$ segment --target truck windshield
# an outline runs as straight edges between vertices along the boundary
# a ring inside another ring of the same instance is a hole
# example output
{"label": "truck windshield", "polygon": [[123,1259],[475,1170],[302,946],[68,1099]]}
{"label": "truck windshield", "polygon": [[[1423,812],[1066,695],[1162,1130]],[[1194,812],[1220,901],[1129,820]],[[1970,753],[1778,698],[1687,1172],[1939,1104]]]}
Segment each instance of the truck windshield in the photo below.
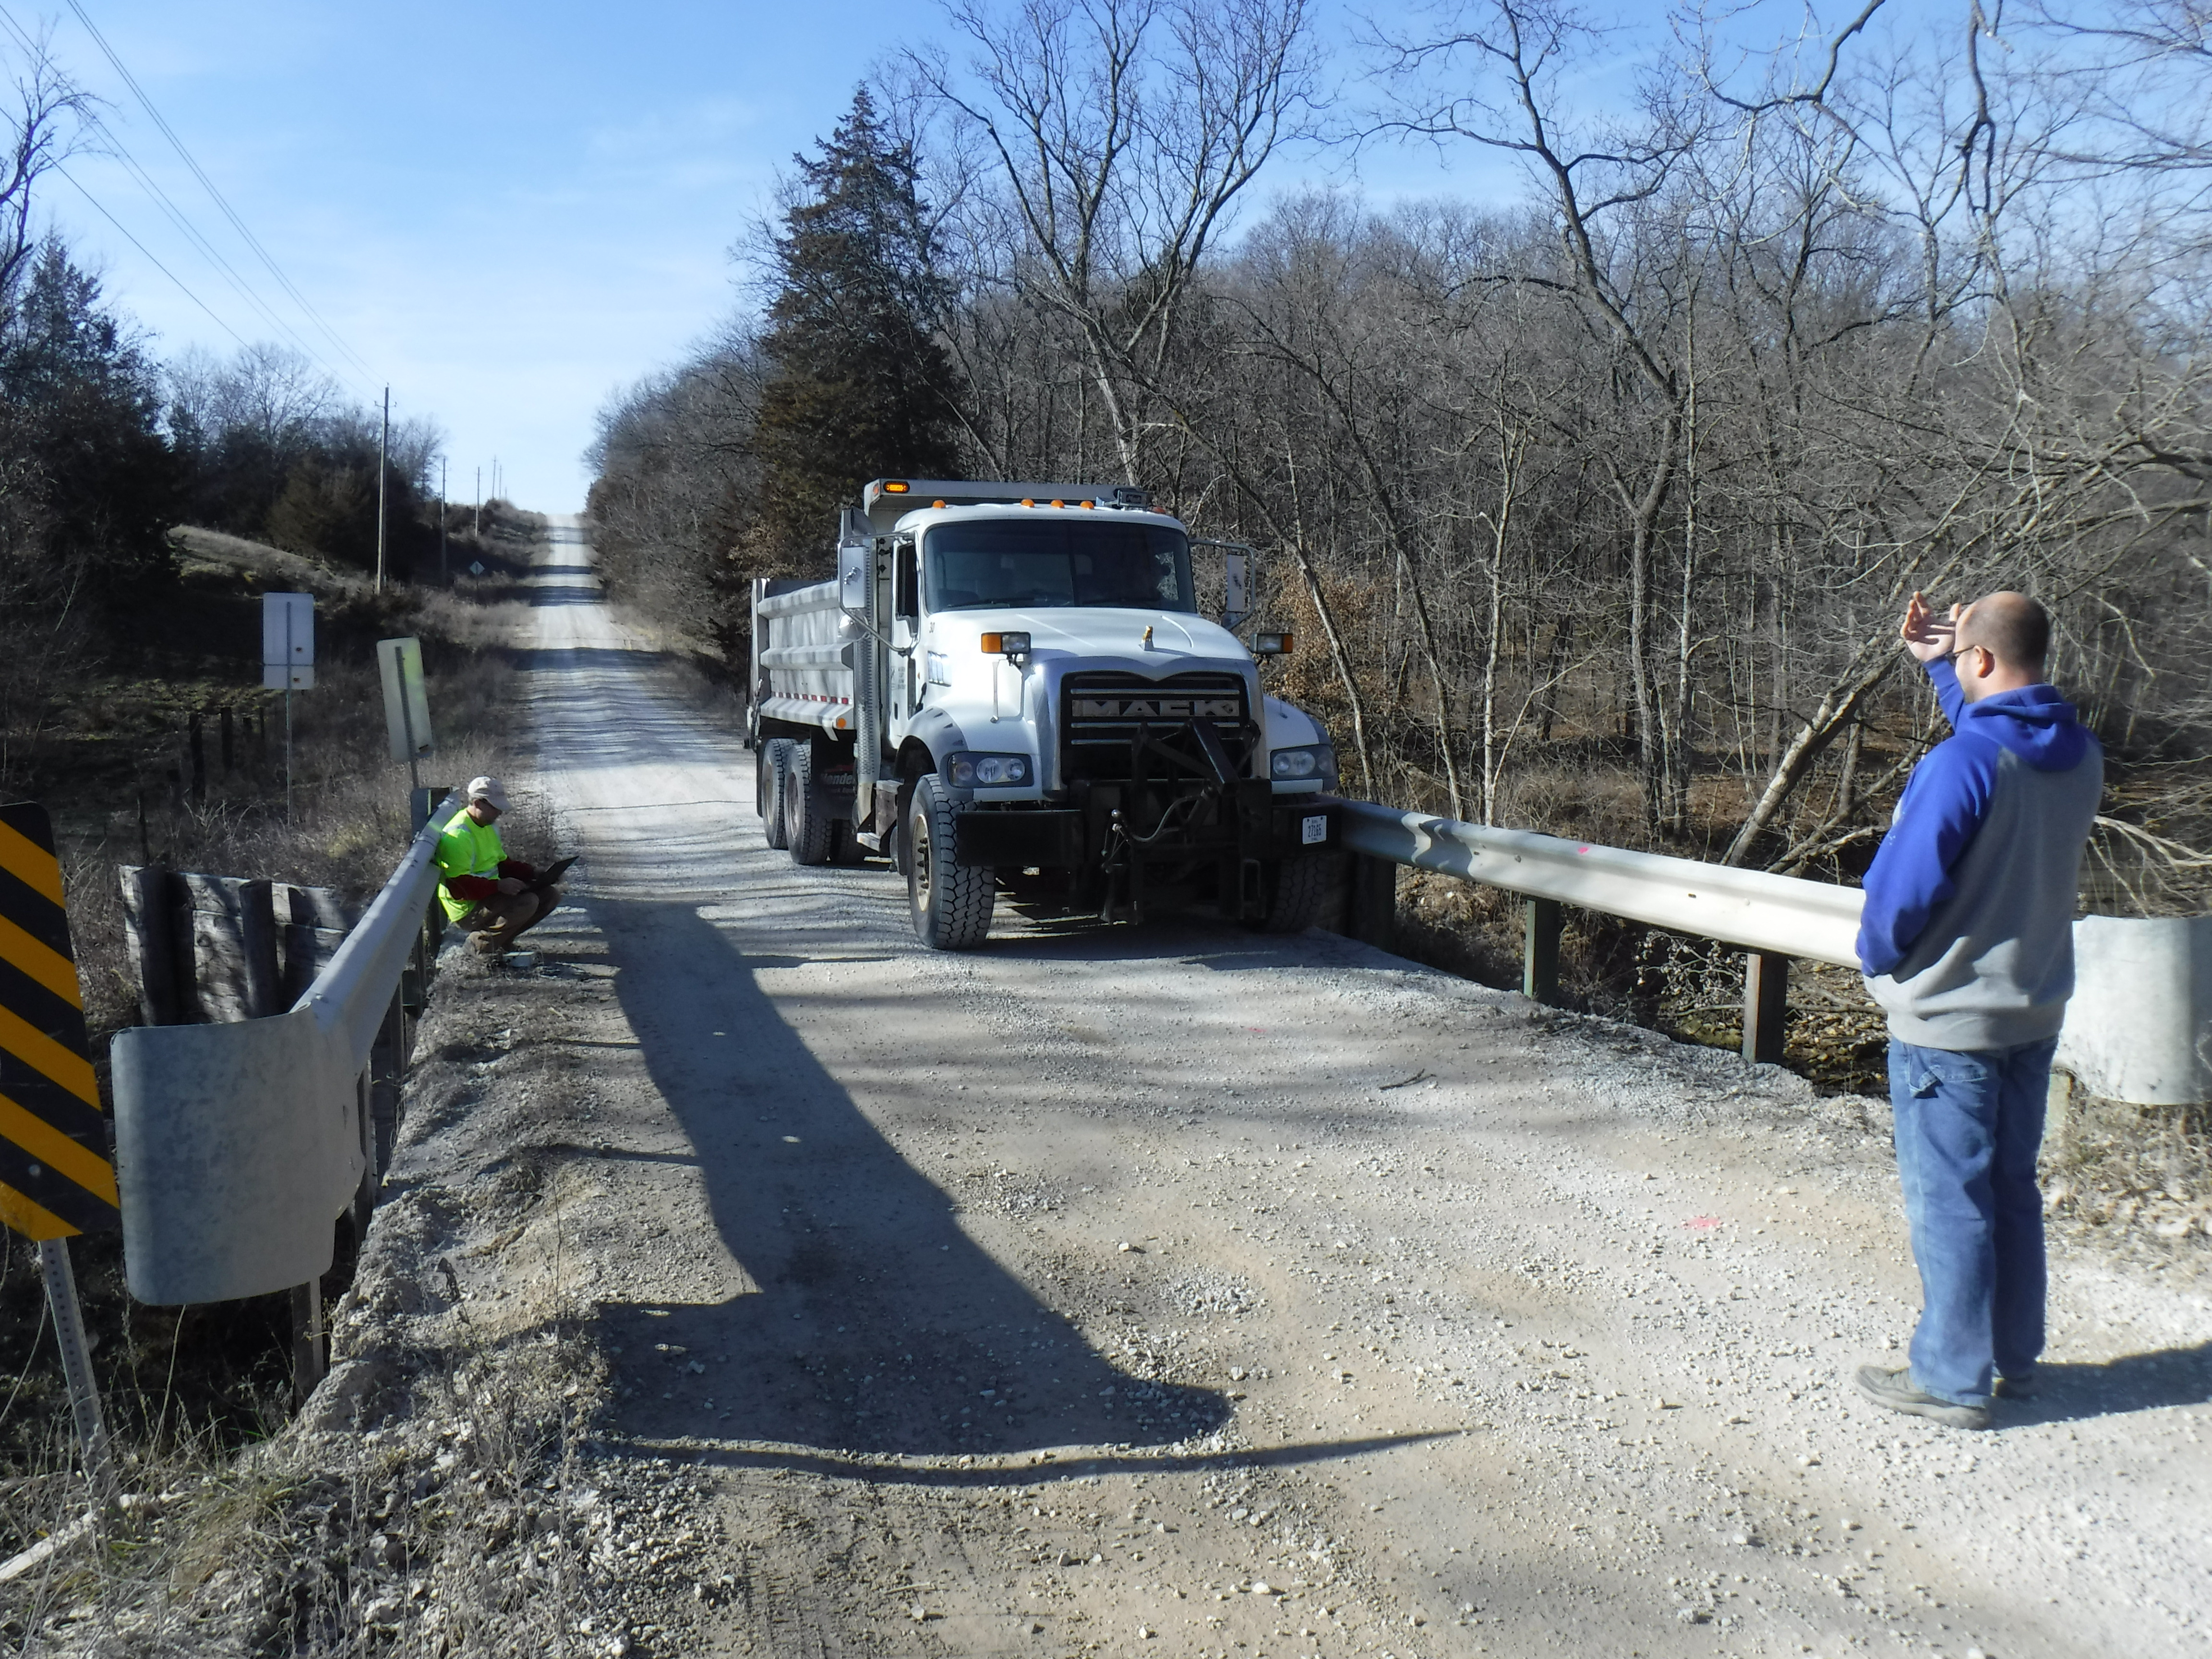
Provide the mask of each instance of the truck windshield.
{"label": "truck windshield", "polygon": [[924,544],[925,591],[930,611],[1003,607],[1109,606],[1189,612],[1195,610],[1188,541],[1181,531],[1158,525],[1056,519],[942,523],[927,532]]}

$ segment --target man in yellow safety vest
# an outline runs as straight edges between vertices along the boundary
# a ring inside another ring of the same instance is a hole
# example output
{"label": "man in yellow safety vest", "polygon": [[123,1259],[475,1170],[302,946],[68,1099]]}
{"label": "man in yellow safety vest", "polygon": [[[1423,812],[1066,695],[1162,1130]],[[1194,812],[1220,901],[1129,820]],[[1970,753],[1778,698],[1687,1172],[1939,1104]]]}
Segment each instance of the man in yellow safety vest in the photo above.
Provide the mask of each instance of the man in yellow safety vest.
{"label": "man in yellow safety vest", "polygon": [[562,897],[558,888],[539,879],[534,866],[507,857],[495,822],[507,808],[507,794],[497,778],[479,775],[466,785],[467,806],[450,820],[438,842],[439,899],[449,920],[472,935],[472,945],[479,954],[495,957],[509,948],[516,938],[552,911]]}

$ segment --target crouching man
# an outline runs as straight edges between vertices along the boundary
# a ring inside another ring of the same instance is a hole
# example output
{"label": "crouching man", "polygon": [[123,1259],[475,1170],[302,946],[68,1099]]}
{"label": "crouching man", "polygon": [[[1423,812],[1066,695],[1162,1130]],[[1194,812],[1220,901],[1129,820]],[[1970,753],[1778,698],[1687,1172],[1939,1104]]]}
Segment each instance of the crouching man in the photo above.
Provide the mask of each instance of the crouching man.
{"label": "crouching man", "polygon": [[505,791],[497,778],[479,775],[467,785],[468,805],[448,823],[438,842],[437,862],[441,873],[438,897],[449,920],[472,935],[471,944],[481,956],[496,956],[509,949],[518,937],[554,909],[562,897],[558,888],[539,879],[532,865],[507,857],[495,822],[508,807]]}
{"label": "crouching man", "polygon": [[2042,605],[2021,593],[1999,592],[1939,619],[1916,592],[1901,627],[1905,646],[1923,667],[1954,732],[1918,763],[1864,882],[1865,904],[1857,948],[1870,993],[1887,1012],[1896,1155],[1924,1305],[1903,1369],[1861,1368],[1856,1384],[1878,1404],[1966,1429],[1989,1427],[1992,1398],[2029,1395],[2045,1341],[2045,1257],[2037,1168],[2051,1060],[2074,978],[2072,931],[2079,867],[2101,792],[2101,749],[2044,675],[2051,624]]}

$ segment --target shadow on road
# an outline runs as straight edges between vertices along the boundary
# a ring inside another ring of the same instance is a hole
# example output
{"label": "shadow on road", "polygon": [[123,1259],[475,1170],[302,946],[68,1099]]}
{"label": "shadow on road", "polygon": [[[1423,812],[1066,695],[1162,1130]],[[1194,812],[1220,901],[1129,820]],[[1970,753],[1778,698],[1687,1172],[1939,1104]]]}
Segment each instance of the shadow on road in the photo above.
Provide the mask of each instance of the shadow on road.
{"label": "shadow on road", "polygon": [[[691,1139],[721,1240],[760,1289],[718,1305],[607,1306],[601,1315],[641,1395],[620,1413],[623,1431],[636,1436],[695,1435],[885,1454],[983,1454],[1076,1444],[1163,1443],[1209,1432],[1228,1421],[1229,1402],[1212,1391],[1148,1382],[1116,1369],[965,1235],[947,1194],[906,1162],[781,1018],[732,937],[685,902],[598,896],[588,902],[619,970],[614,983],[654,1084]],[[857,1030],[894,1014],[860,980],[843,1015]],[[702,1042],[707,1031],[728,1031],[732,1042]]]}
{"label": "shadow on road", "polygon": [[[535,608],[567,605],[599,605],[605,603],[605,594],[598,586],[578,584],[558,585],[533,582],[529,591],[530,603]],[[534,577],[547,574],[549,569],[558,571],[562,567],[533,567],[531,574]]]}
{"label": "shadow on road", "polygon": [[2047,1363],[2038,1366],[2039,1395],[2034,1401],[2006,1403],[2002,1420],[2008,1427],[2069,1421],[2182,1406],[2212,1403],[2212,1342],[2121,1356],[2102,1363]]}

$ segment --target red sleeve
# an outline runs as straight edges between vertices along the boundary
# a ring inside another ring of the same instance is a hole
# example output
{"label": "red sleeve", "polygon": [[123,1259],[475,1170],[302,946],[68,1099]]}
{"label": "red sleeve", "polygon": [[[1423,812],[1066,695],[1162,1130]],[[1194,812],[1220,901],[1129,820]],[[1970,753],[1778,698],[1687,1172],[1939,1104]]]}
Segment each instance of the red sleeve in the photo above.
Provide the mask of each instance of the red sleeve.
{"label": "red sleeve", "polygon": [[447,878],[444,884],[449,892],[457,899],[482,902],[497,896],[499,890],[496,880],[489,877],[473,875],[462,875]]}
{"label": "red sleeve", "polygon": [[535,879],[537,873],[535,866],[527,862],[508,858],[497,865],[497,873],[501,877],[510,877],[527,882]]}

